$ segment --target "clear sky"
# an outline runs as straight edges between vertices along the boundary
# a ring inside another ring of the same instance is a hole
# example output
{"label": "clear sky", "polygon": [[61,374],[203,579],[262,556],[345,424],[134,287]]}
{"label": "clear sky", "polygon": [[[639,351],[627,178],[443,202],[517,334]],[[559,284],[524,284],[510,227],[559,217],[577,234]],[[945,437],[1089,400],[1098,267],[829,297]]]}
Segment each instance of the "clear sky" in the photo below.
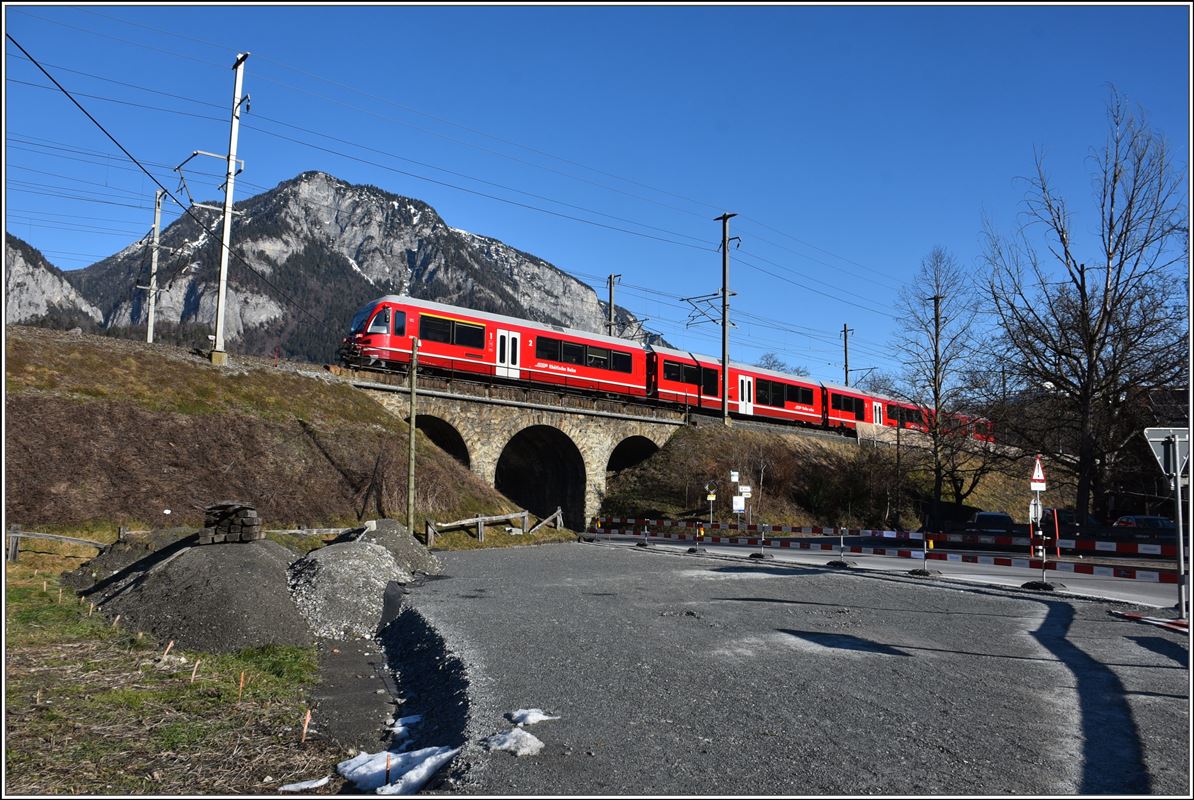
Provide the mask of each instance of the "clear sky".
{"label": "clear sky", "polygon": [[[605,275],[622,274],[615,298],[678,346],[720,356],[720,330],[709,324],[689,328],[682,298],[717,292],[721,286],[720,213],[736,213],[730,233],[742,239],[731,252],[732,359],[752,362],[768,351],[824,380],[842,382],[842,325],[849,324],[851,383],[871,367],[894,373],[895,296],[933,246],[941,246],[981,280],[983,219],[1009,234],[1019,225],[1035,151],[1040,153],[1085,233],[1093,232],[1089,155],[1106,135],[1106,104],[1111,84],[1167,138],[1183,171],[1189,164],[1190,12],[1188,5],[934,6],[193,6],[45,5],[5,4],[4,30],[50,71],[133,154],[175,190],[173,167],[196,150],[226,153],[235,56],[249,50],[244,81],[252,106],[243,119],[238,154],[246,166],[235,187],[240,200],[312,168],[429,202],[451,226],[494,237],[552,262],[605,294]],[[153,184],[73,105],[5,39],[5,226],[68,271],[88,265],[138,239],[152,223]],[[187,182],[196,201],[219,201],[220,162],[199,157]]]}

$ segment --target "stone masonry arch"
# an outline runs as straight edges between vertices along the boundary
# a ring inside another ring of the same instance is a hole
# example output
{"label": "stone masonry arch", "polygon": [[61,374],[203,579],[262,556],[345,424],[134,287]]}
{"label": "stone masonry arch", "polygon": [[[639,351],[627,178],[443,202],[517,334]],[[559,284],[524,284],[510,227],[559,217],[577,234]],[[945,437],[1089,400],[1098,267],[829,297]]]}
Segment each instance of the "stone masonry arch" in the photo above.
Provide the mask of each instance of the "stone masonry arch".
{"label": "stone masonry arch", "polygon": [[[628,460],[641,459],[648,450],[660,448],[686,422],[682,413],[637,417],[632,415],[586,409],[544,407],[537,403],[420,391],[417,400],[418,426],[434,441],[449,428],[459,435],[470,469],[489,485],[498,488],[499,464],[509,444],[517,445],[502,466],[502,482],[508,489],[519,470],[533,472],[535,468],[529,459],[536,447],[547,448],[541,459],[573,477],[556,483],[557,502],[552,502],[550,486],[541,496],[527,495],[549,512],[566,505],[566,526],[581,530],[598,512],[605,494],[607,470]],[[388,410],[403,419],[408,419],[409,396],[401,386],[356,383],[366,390]],[[438,420],[424,426],[422,415]],[[559,451],[568,451],[570,446],[575,448],[574,454],[563,456]],[[572,480],[584,484],[573,488]],[[515,439],[532,428],[537,430]]]}

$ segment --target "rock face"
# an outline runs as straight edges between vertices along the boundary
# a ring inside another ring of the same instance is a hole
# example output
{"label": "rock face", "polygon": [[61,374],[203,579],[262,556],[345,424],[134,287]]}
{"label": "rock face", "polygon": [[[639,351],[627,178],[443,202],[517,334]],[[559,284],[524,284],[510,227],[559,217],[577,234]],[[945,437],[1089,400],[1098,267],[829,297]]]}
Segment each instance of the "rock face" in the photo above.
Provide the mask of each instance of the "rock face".
{"label": "rock face", "polygon": [[[355,308],[383,294],[396,293],[590,331],[605,332],[606,307],[593,289],[546,261],[488,237],[449,227],[430,205],[367,185],[353,185],[321,172],[308,172],[237,204],[232,236],[234,255],[230,258],[224,335],[234,351],[270,356],[278,346],[286,356],[330,362]],[[154,324],[211,326],[214,319],[220,256],[220,213],[193,208],[200,221],[185,215],[162,231],[158,276],[159,293]],[[146,245],[139,243],[84,269],[62,274],[107,328],[146,324],[147,293],[130,291],[130,286],[148,284]],[[641,326],[632,315],[619,307],[615,312],[616,335],[642,335]],[[46,302],[31,299],[17,305],[25,319]]]}
{"label": "rock face", "polygon": [[41,321],[49,317],[56,317],[63,321],[81,318],[97,323],[102,322],[102,314],[98,308],[86,300],[68,281],[63,272],[52,266],[40,253],[18,238],[6,234],[5,269],[5,324],[16,324]]}
{"label": "rock face", "polygon": [[391,582],[407,583],[413,580],[411,574],[400,568],[386,548],[378,544],[349,542],[331,545],[314,551],[290,566],[290,587],[295,604],[317,637],[336,640],[355,639],[372,639],[381,624],[386,587]]}

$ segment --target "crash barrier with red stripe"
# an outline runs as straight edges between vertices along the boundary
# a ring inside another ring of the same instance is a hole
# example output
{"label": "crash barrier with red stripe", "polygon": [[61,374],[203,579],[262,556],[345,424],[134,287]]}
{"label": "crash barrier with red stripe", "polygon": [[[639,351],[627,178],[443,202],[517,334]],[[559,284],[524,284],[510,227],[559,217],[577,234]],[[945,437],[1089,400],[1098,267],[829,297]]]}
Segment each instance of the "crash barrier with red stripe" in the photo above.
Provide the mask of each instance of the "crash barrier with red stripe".
{"label": "crash barrier with red stripe", "polygon": [[[634,533],[641,533],[644,528],[653,533],[662,533],[671,528],[693,529],[701,527],[708,531],[741,531],[763,533],[784,533],[879,538],[923,542],[926,538],[932,542],[994,545],[1027,549],[1029,545],[1028,537],[974,534],[930,533],[867,529],[757,525],[742,525],[735,523],[706,523],[689,520],[680,521],[619,518],[596,518],[590,532],[606,529],[615,525],[622,528],[630,525]],[[1076,552],[1095,552],[1108,554],[1147,555],[1177,558],[1176,544],[1160,544],[1137,542],[1099,541],[1092,539],[1064,538],[1058,540],[1033,536],[1033,544],[1057,547]]]}
{"label": "crash barrier with red stripe", "polygon": [[1181,633],[1188,633],[1189,629],[1188,620],[1182,619],[1169,619],[1153,617],[1147,617],[1139,613],[1110,610],[1110,613],[1117,616],[1158,626]]}
{"label": "crash barrier with red stripe", "polygon": [[[1050,561],[1033,558],[926,552],[921,550],[843,545],[830,542],[813,543],[788,537],[739,537],[708,534],[702,537],[695,533],[676,533],[650,528],[655,521],[606,518],[595,520],[588,533],[597,534],[639,536],[722,545],[829,551],[854,554],[863,554],[1047,570],[1160,583],[1178,583],[1177,570],[1159,569],[1139,569],[1130,567]],[[756,526],[762,528],[791,532],[846,536],[875,536],[892,532],[823,528],[786,528],[779,526]],[[702,528],[706,530],[737,530],[738,526],[722,523],[707,524],[679,521],[661,526],[689,529]],[[927,534],[931,541],[944,540],[945,534]],[[905,533],[901,535],[924,540],[924,533]],[[614,524],[627,526],[614,528]]]}

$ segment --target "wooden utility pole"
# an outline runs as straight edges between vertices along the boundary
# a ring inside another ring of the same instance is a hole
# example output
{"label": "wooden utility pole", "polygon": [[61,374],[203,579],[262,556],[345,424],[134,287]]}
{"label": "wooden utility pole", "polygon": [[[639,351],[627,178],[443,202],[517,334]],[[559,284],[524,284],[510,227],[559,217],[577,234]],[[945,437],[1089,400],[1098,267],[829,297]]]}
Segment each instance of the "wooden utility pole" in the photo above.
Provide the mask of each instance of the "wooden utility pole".
{"label": "wooden utility pole", "polygon": [[417,412],[416,407],[417,375],[419,338],[411,337],[412,347],[409,380],[409,423],[407,493],[407,527],[410,534],[414,536],[415,502],[415,469]]}

